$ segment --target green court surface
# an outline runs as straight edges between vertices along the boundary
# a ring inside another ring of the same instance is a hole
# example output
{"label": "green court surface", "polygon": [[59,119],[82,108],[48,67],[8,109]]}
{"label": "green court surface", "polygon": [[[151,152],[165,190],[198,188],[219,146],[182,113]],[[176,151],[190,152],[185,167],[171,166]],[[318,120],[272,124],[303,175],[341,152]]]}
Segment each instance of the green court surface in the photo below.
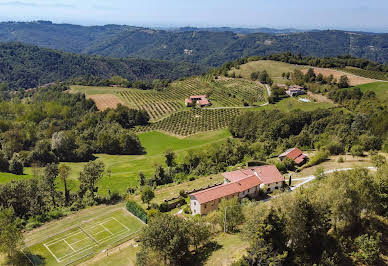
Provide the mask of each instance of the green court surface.
{"label": "green court surface", "polygon": [[59,233],[53,236],[50,236],[41,242],[33,245],[26,248],[26,253],[34,265],[67,265],[83,261],[81,260],[104,250],[119,244],[135,236],[144,225],[140,220],[133,216],[126,209],[120,209],[87,222],[78,224]]}

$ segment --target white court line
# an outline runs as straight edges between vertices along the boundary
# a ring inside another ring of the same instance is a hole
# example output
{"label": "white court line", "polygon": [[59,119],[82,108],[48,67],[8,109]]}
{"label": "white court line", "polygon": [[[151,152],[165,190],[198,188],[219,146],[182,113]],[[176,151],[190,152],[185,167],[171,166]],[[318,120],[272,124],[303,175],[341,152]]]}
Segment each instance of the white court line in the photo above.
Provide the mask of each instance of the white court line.
{"label": "white court line", "polygon": [[56,243],[73,236],[78,234],[83,233],[80,229],[77,229],[78,232],[74,232],[68,235],[66,235],[59,239],[55,239],[50,241],[46,243],[45,244],[49,246],[50,246]]}
{"label": "white court line", "polygon": [[102,224],[99,225],[102,227],[109,233],[113,236],[114,234],[109,230]]}
{"label": "white court line", "polygon": [[75,253],[76,250],[64,239],[63,240]]}
{"label": "white court line", "polygon": [[130,229],[119,221],[115,218],[114,217],[110,217],[120,224],[129,231],[130,231]]}
{"label": "white court line", "polygon": [[46,244],[43,244],[46,248],[57,261],[58,263],[61,262],[54,254],[47,246]]}

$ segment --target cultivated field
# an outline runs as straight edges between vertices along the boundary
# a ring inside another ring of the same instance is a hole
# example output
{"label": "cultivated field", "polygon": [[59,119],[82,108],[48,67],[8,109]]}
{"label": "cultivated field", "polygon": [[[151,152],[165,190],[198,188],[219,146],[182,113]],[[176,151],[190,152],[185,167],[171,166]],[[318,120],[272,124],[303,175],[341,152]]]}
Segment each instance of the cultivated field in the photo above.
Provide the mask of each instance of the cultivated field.
{"label": "cultivated field", "polygon": [[174,82],[167,88],[162,91],[148,90],[143,90],[128,88],[95,87],[79,86],[72,86],[71,92],[83,92],[95,101],[100,110],[114,106],[119,102],[135,109],[147,111],[152,121],[157,121],[171,114],[184,109],[184,100],[191,95],[208,95],[213,107],[241,107],[247,104],[259,105],[265,102],[264,88],[258,83],[243,79],[236,79],[214,80],[209,75],[204,77],[196,77]]}
{"label": "cultivated field", "polygon": [[105,249],[121,243],[133,237],[144,225],[141,221],[124,209],[117,210],[100,216],[91,220],[74,225],[54,235],[48,236],[39,243],[27,247],[26,252],[31,260],[36,265],[40,265],[43,261],[45,265],[66,265],[85,258]]}
{"label": "cultivated field", "polygon": [[155,130],[182,137],[191,135],[202,132],[209,131],[217,130],[228,126],[232,118],[233,118],[241,113],[241,109],[232,108],[228,109],[192,109],[188,111],[183,111],[175,113],[168,117],[160,121],[151,124],[147,126],[140,127],[136,128],[137,132],[151,131]]}
{"label": "cultivated field", "polygon": [[[314,71],[317,75],[321,74],[325,77],[332,75],[333,75],[335,79],[339,80],[341,76],[345,75],[348,77],[350,86],[353,86],[370,83],[376,82],[376,80],[368,78],[357,76],[353,74],[350,74],[345,72],[332,69],[321,68],[317,68],[313,67]],[[302,70],[302,72],[306,73],[308,71],[306,70]]]}
{"label": "cultivated field", "polygon": [[120,104],[125,105],[124,101],[123,101],[115,95],[111,94],[99,94],[97,95],[88,95],[87,98],[92,99],[95,103],[98,109],[98,110],[102,111],[108,108],[116,108],[118,104]]}

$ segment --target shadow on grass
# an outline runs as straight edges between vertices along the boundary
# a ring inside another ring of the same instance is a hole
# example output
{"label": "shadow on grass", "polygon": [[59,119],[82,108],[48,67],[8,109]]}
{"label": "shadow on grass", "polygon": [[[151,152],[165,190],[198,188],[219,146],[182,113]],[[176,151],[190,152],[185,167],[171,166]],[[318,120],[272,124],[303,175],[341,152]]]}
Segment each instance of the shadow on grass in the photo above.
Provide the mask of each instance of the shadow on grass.
{"label": "shadow on grass", "polygon": [[190,261],[185,265],[195,266],[200,265],[204,265],[206,261],[211,255],[214,252],[222,248],[222,245],[219,244],[215,241],[211,241],[206,245],[200,248],[199,247],[196,253],[195,251]]}
{"label": "shadow on grass", "polygon": [[39,255],[28,253],[30,252],[25,253],[21,252],[17,252],[12,258],[8,258],[6,262],[6,265],[20,266],[32,265],[39,266],[46,265],[45,258]]}

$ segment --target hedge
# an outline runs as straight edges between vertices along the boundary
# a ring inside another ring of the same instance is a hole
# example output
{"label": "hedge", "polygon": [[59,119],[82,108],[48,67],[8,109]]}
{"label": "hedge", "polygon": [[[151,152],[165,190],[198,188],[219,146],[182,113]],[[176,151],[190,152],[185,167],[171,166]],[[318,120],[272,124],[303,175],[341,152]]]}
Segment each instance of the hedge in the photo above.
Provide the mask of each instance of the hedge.
{"label": "hedge", "polygon": [[147,215],[144,209],[134,201],[128,201],[126,205],[127,210],[140,219],[144,222],[147,223]]}

